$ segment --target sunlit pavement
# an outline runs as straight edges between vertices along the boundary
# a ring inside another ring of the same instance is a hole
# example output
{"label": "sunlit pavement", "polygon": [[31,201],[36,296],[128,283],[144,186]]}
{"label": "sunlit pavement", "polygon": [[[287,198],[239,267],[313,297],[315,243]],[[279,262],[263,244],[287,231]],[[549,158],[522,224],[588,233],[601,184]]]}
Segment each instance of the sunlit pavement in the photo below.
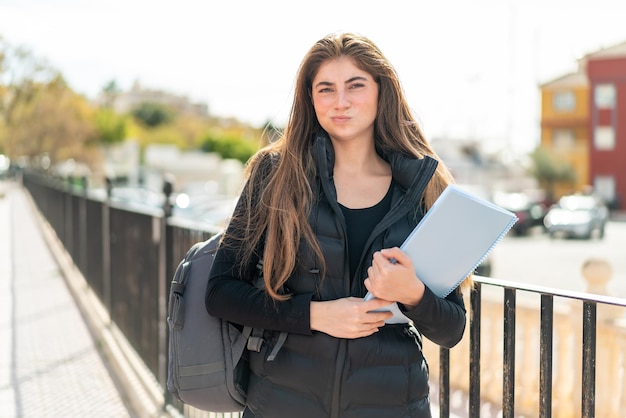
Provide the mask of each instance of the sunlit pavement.
{"label": "sunlit pavement", "polygon": [[27,196],[16,184],[0,181],[4,193],[0,193],[0,417],[131,417],[86,324],[43,237]]}

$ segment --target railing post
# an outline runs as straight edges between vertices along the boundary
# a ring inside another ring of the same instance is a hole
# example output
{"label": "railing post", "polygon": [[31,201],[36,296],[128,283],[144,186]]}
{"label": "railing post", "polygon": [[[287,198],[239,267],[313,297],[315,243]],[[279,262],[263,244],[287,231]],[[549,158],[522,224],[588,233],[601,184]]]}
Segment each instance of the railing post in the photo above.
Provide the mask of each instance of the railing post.
{"label": "railing post", "polygon": [[481,345],[481,283],[476,283],[474,288],[470,294],[470,326],[469,335],[470,339],[469,362],[470,371],[469,378],[469,417],[479,417],[481,404],[480,393],[480,373],[481,365],[480,361]]}
{"label": "railing post", "polygon": [[108,314],[109,322],[112,320],[112,300],[111,277],[111,237],[110,214],[110,205],[112,193],[112,179],[108,177],[105,178],[106,190],[106,197],[103,202],[102,215],[102,265],[103,269],[102,280],[103,303]]}
{"label": "railing post", "polygon": [[63,242],[64,246],[69,253],[70,254],[75,255],[74,249],[72,227],[72,223],[74,215],[73,212],[72,198],[73,188],[73,178],[70,174],[66,179],[64,190],[64,204],[63,223],[64,227],[63,229],[64,233]]}
{"label": "railing post", "polygon": [[165,218],[170,217],[172,214],[173,205],[171,203],[171,196],[173,192],[173,188],[174,180],[172,176],[166,175],[163,182],[163,189],[162,191],[164,196],[163,209]]}
{"label": "railing post", "polygon": [[503,383],[502,406],[504,418],[513,418],[515,407],[515,347],[516,325],[516,290],[507,286],[504,290],[504,328],[503,333],[504,337],[503,358]]}
{"label": "railing post", "polygon": [[87,282],[90,283],[91,278],[88,277],[88,259],[87,255],[89,246],[87,242],[88,238],[87,227],[87,210],[88,182],[87,178],[84,174],[81,178],[81,188],[79,216],[78,225],[79,241],[78,245],[79,261],[79,268],[82,272],[83,276],[87,278]]}
{"label": "railing post", "polygon": [[591,418],[595,417],[595,385],[596,363],[596,324],[597,326],[596,316],[597,306],[595,302],[585,301],[583,303],[582,338],[583,342],[582,353],[582,385],[581,389],[582,403],[582,418]]}
{"label": "railing post", "polygon": [[551,295],[541,294],[540,351],[540,394],[539,398],[540,404],[540,418],[549,418],[552,414],[552,369],[553,347],[553,322],[554,318],[553,305],[554,301]]}
{"label": "railing post", "polygon": [[449,418],[450,414],[450,350],[444,347],[440,347],[440,361],[439,374],[440,372],[439,381],[439,401],[440,413],[439,418]]}
{"label": "railing post", "polygon": [[168,233],[168,219],[172,214],[171,196],[173,191],[174,183],[173,177],[169,175],[164,175],[163,186],[162,192],[164,196],[163,209],[163,214],[160,224],[159,263],[159,281],[158,285],[159,303],[158,307],[159,313],[159,347],[158,351],[159,355],[158,367],[159,373],[158,379],[164,391],[164,409],[170,402],[171,398],[167,386],[168,348],[167,341],[168,341],[167,310],[169,282],[172,278],[167,277],[169,260],[168,259],[168,249],[171,244],[171,238]]}

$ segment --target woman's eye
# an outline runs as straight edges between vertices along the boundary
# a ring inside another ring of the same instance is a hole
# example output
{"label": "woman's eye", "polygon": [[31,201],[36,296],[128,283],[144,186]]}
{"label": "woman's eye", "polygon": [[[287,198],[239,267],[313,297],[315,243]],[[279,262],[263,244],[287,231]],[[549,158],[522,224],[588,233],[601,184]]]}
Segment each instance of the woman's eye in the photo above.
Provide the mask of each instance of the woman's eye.
{"label": "woman's eye", "polygon": [[351,85],[350,86],[351,89],[355,89],[360,88],[366,86],[362,83],[355,83]]}

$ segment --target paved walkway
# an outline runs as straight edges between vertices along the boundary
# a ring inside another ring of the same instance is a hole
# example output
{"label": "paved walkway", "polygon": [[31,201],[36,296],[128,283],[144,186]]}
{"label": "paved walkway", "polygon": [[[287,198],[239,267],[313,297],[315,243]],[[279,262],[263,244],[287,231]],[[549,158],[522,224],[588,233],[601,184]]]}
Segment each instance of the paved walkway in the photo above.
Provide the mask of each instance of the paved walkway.
{"label": "paved walkway", "polygon": [[117,387],[86,323],[67,286],[58,264],[45,241],[28,196],[20,187],[12,183],[0,181],[0,417],[132,417],[126,402]]}

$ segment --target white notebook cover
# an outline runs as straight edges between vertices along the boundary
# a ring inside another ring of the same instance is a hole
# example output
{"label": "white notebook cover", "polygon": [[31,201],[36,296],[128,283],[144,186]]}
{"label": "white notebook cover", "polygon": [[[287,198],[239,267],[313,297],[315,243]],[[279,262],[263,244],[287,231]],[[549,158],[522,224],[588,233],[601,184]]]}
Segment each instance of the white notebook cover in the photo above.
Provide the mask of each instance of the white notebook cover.
{"label": "white notebook cover", "polygon": [[468,192],[455,185],[449,185],[444,191],[405,241],[401,247],[411,258],[417,276],[438,296],[445,297],[461,283],[468,275],[472,273],[517,221],[515,214]]}
{"label": "white notebook cover", "polygon": [[[449,185],[440,196],[400,247],[404,251],[409,255],[414,266],[417,277],[439,297],[445,297],[459,285],[468,275],[472,273],[518,220],[515,214],[468,192],[455,185]],[[409,320],[401,314],[396,304],[389,307],[396,316],[386,323],[405,322]],[[373,296],[367,292],[366,301]]]}

